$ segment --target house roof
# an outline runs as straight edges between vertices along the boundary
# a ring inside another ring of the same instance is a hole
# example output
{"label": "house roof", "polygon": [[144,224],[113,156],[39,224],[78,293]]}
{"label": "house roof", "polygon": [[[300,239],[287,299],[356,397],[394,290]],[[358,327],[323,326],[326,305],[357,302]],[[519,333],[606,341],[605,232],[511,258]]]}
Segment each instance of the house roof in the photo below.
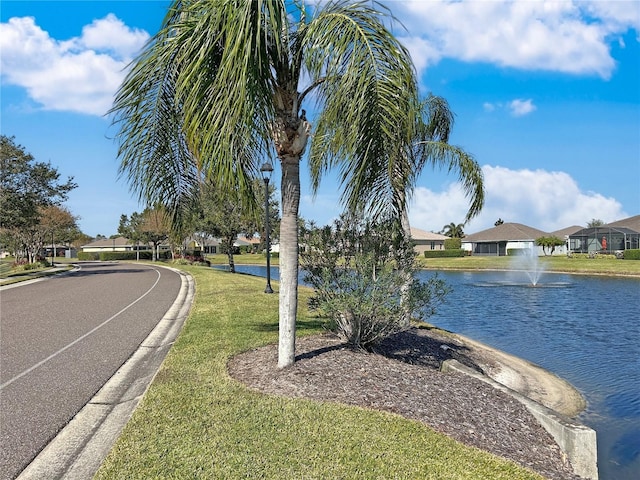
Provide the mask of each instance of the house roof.
{"label": "house roof", "polygon": [[448,239],[450,237],[440,234],[426,231],[411,227],[411,238],[414,240],[424,240],[429,241],[440,240],[440,241]]}
{"label": "house roof", "polygon": [[604,227],[613,227],[618,228],[622,227],[627,228],[636,232],[640,233],[640,214],[635,216],[629,217],[624,219],[612,222],[608,224],[604,225]]}
{"label": "house roof", "polygon": [[640,215],[637,215],[620,220],[596,227],[587,227],[572,233],[571,237],[580,237],[598,235],[612,231],[614,231],[625,234],[636,234],[640,233]]}
{"label": "house roof", "polygon": [[249,238],[245,236],[239,236],[237,239],[237,240],[245,242],[248,244],[252,244],[253,245],[258,244],[258,246],[261,242],[260,238],[254,237]]}
{"label": "house roof", "polygon": [[546,232],[518,223],[505,223],[495,227],[478,232],[467,236],[462,239],[462,243],[477,243],[488,242],[511,241],[532,241],[540,237],[548,235]]}
{"label": "house roof", "polygon": [[550,233],[551,236],[554,236],[563,239],[567,236],[570,236],[583,229],[583,227],[582,226],[572,225],[574,226],[567,227]]}
{"label": "house roof", "polygon": [[85,245],[82,245],[81,248],[85,248],[87,247],[92,248],[120,246],[120,247],[130,245],[132,245],[130,241],[126,238],[121,236],[121,237],[97,240]]}

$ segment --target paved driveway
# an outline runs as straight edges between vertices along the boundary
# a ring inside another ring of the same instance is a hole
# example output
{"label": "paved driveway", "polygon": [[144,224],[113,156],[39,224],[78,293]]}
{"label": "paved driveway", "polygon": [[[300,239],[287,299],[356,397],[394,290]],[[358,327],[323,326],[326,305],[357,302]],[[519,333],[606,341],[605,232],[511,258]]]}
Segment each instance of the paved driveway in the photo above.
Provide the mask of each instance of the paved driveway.
{"label": "paved driveway", "polygon": [[182,283],[181,276],[175,271],[150,265],[106,263],[90,263],[69,274],[14,288],[3,288],[0,292],[0,462],[0,478],[15,478],[33,459],[85,405],[132,355],[171,307],[178,296]]}

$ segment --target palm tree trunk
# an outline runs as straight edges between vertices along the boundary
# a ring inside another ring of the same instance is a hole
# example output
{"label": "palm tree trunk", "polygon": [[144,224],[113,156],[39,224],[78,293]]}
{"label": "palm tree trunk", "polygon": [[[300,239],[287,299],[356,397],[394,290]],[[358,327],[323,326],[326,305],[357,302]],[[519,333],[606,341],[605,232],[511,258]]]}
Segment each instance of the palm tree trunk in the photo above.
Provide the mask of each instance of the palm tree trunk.
{"label": "palm tree trunk", "polygon": [[[410,327],[411,313],[409,303],[409,296],[413,280],[412,276],[407,272],[405,272],[404,282],[401,288],[401,300],[403,316],[402,321],[402,325],[406,327]],[[406,209],[406,201],[401,212],[401,226],[406,238],[411,238],[411,231],[407,207]]]}
{"label": "palm tree trunk", "polygon": [[279,332],[278,367],[282,368],[291,365],[295,362],[295,335],[297,304],[298,268],[298,227],[297,222],[300,197],[300,188],[299,167],[300,155],[296,156],[282,155],[281,159],[282,174],[281,189],[282,215],[280,227],[280,253],[279,257],[280,269],[279,310]]}
{"label": "palm tree trunk", "polygon": [[226,244],[226,247],[230,273],[236,273],[235,267],[234,256],[234,245],[233,247],[234,239],[236,237],[228,237],[224,239],[224,243]]}

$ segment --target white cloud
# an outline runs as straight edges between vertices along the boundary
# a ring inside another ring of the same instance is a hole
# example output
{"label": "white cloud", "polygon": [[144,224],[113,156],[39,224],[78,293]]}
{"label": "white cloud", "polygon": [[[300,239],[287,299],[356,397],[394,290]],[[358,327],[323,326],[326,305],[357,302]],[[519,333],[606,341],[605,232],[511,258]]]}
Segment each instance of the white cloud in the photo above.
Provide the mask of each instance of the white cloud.
{"label": "white cloud", "polygon": [[404,46],[408,49],[417,71],[422,72],[430,66],[438,63],[442,57],[442,53],[433,45],[428,40],[418,37],[399,37],[398,38]]}
{"label": "white cloud", "polygon": [[483,107],[484,111],[490,113],[500,109],[505,109],[513,116],[518,117],[527,115],[538,109],[533,103],[533,99],[515,99],[505,104],[501,102],[496,103],[486,102],[483,103]]}
{"label": "white cloud", "polygon": [[113,14],[108,14],[105,18],[96,20],[90,25],[83,27],[82,34],[78,43],[81,48],[109,52],[117,58],[127,60],[131,59],[140,49],[148,39],[149,35],[145,31],[138,29],[131,29]]}
{"label": "white cloud", "polygon": [[[549,1],[491,1],[409,0],[392,4],[393,11],[410,32],[404,42],[411,50],[416,65],[425,68],[439,58],[449,57],[466,61],[485,62],[528,70],[543,70],[577,74],[597,75],[609,79],[616,64],[610,54],[610,42],[634,28],[640,34],[640,18],[638,2],[632,1],[609,2]],[[415,45],[422,45],[421,49],[411,48]]]}
{"label": "white cloud", "polygon": [[483,109],[488,112],[491,112],[495,110],[496,109],[496,105],[492,103],[488,102],[484,102],[486,103],[483,103]]}
{"label": "white cloud", "polygon": [[518,117],[526,115],[536,110],[536,106],[533,104],[531,99],[524,100],[522,99],[515,99],[509,103],[509,108],[512,114],[513,115]]}
{"label": "white cloud", "polygon": [[[593,218],[599,218],[609,222],[628,216],[618,201],[595,192],[582,191],[575,180],[565,172],[551,172],[544,170],[512,170],[504,167],[484,165],[483,169],[485,185],[485,206],[480,215],[465,226],[465,232],[471,233],[493,227],[496,220],[501,217],[505,222],[521,223],[549,232],[574,225],[584,225]],[[468,204],[458,183],[452,183],[443,191],[435,192],[424,187],[417,187],[410,210],[411,225],[421,229],[438,231],[451,222],[462,223],[468,208]]]}
{"label": "white cloud", "polygon": [[104,115],[110,107],[114,94],[124,77],[124,70],[134,54],[142,47],[150,36],[145,32],[128,28],[112,14],[84,27],[82,36],[63,41],[53,39],[37,25],[32,17],[15,17],[2,24],[0,35],[0,47],[2,53],[0,66],[3,82],[25,88],[30,98],[46,110],[70,111],[94,115]]}

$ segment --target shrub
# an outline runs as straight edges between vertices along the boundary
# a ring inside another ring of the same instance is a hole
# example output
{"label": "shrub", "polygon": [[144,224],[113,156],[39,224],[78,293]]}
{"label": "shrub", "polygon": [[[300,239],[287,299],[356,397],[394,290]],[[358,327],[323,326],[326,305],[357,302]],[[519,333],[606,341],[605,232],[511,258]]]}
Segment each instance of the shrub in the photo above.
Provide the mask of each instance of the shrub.
{"label": "shrub", "polygon": [[199,251],[197,255],[188,255],[178,256],[173,259],[173,263],[179,265],[192,265],[207,266],[211,266],[211,262],[203,257]]}
{"label": "shrub", "polygon": [[329,328],[334,328],[350,345],[368,350],[388,336],[408,328],[410,317],[419,316],[422,320],[431,314],[447,292],[446,284],[435,276],[426,283],[419,281],[415,275],[417,270],[415,254],[411,242],[403,236],[397,225],[391,222],[377,223],[367,222],[343,215],[333,226],[312,231],[309,240],[310,250],[300,257],[305,274],[304,280],[315,288],[315,295],[310,302],[310,306],[317,308],[330,318]]}
{"label": "shrub", "polygon": [[99,253],[97,252],[78,252],[78,260],[83,261],[92,261],[99,260]]}
{"label": "shrub", "polygon": [[462,238],[449,238],[444,241],[444,246],[445,250],[457,250],[461,249]]}
{"label": "shrub", "polygon": [[464,257],[466,253],[463,249],[448,250],[428,250],[424,252],[424,258],[445,258],[460,257]]}
{"label": "shrub", "polygon": [[124,251],[120,252],[116,251],[109,251],[105,252],[99,252],[99,260],[104,261],[129,260],[136,260],[139,258],[141,260],[152,260],[152,251],[140,251],[138,257],[138,253],[134,251]]}
{"label": "shrub", "polygon": [[39,262],[35,262],[33,263],[29,263],[23,264],[21,268],[26,271],[32,270],[36,270],[49,265],[48,264],[48,263]]}
{"label": "shrub", "polygon": [[623,258],[626,260],[640,260],[640,249],[628,249],[623,252]]}

